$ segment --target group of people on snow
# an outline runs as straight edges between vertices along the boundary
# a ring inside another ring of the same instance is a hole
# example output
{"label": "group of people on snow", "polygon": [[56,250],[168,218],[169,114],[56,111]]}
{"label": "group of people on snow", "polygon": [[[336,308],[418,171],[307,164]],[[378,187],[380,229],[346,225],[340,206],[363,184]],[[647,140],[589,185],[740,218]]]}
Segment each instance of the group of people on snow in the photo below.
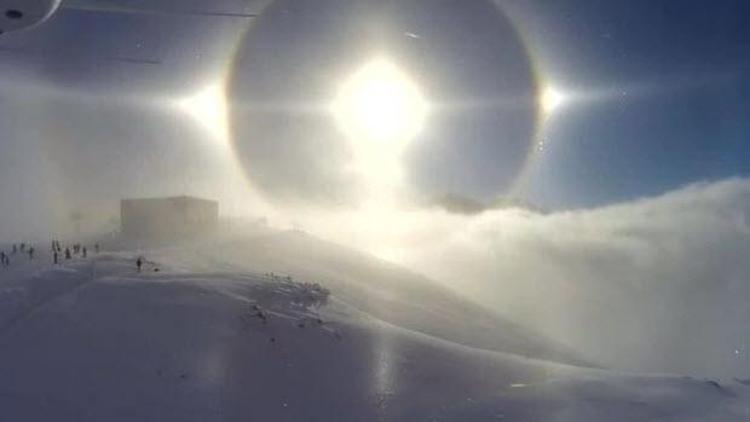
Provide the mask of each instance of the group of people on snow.
{"label": "group of people on snow", "polygon": [[11,255],[22,254],[27,255],[29,260],[33,260],[35,251],[34,247],[29,244],[23,242],[19,244],[12,243],[10,252],[6,253],[4,250],[0,250],[0,264],[3,267],[8,267],[12,264],[10,259]]}
{"label": "group of people on snow", "polygon": [[[87,246],[80,243],[76,243],[71,245],[67,245],[63,248],[62,243],[58,240],[52,240],[51,248],[53,261],[54,264],[58,264],[62,255],[65,260],[71,260],[75,256],[79,256],[85,259],[88,257],[88,250]],[[98,254],[100,250],[99,243],[94,243],[94,252]]]}
{"label": "group of people on snow", "polygon": [[[87,259],[89,251],[85,245],[78,243],[71,245],[66,245],[63,249],[63,244],[58,240],[52,240],[52,264],[60,264],[60,258],[64,256],[65,260],[69,260],[76,256],[80,256]],[[21,242],[23,243],[15,243],[10,246],[10,253],[0,249],[0,265],[6,268],[10,266],[10,257],[17,254],[23,254],[27,256],[30,261],[34,259],[34,255],[36,251],[30,243]],[[99,243],[94,243],[94,251],[99,254]]]}
{"label": "group of people on snow", "polygon": [[[89,246],[81,243],[77,243],[65,245],[58,240],[51,240],[51,254],[53,264],[58,265],[62,259],[67,261],[79,257],[85,259],[89,256]],[[28,260],[33,260],[35,256],[35,248],[29,243],[24,242],[16,244],[15,243],[10,246],[10,251],[0,250],[0,266],[7,269],[11,264],[11,256],[23,254],[28,256]],[[143,267],[146,262],[142,256],[139,256],[136,261],[137,272],[141,272]],[[94,243],[93,248],[94,253],[98,254],[100,251],[100,247],[99,243]],[[154,271],[160,271],[156,267]]]}

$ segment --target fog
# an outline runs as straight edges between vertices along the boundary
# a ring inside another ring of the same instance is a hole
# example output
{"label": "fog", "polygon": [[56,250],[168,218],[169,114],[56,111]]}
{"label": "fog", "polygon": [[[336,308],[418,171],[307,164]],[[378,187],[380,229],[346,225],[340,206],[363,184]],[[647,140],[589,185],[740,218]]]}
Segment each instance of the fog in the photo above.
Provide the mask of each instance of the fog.
{"label": "fog", "polygon": [[544,213],[522,208],[493,209],[474,215],[453,214],[437,209],[374,209],[351,212],[334,211],[311,213],[301,210],[280,212],[295,220],[292,226],[395,262],[433,278],[461,294],[568,345],[600,364],[624,369],[670,372],[731,377],[748,374],[749,336],[745,328],[750,312],[747,302],[750,292],[746,282],[750,267],[744,258],[750,250],[750,229],[748,225],[750,182],[744,179],[731,179],[719,182],[695,184],[658,196],[600,208]]}
{"label": "fog", "polygon": [[[0,157],[0,219],[0,237],[10,239],[73,235],[70,214],[82,212],[84,229],[90,231],[113,231],[119,227],[119,199],[129,197],[176,195],[187,193],[221,199],[223,211],[232,216],[244,213],[255,198],[247,182],[231,158],[229,150],[197,121],[175,106],[176,98],[91,95],[56,89],[38,89],[29,83],[16,88],[3,87],[2,121],[4,132]],[[253,210],[263,209],[259,204]]]}
{"label": "fog", "polygon": [[420,248],[415,240],[406,250],[410,251],[404,262],[489,306],[528,324],[576,348],[601,363],[623,368],[709,375],[735,376],[748,374],[749,337],[746,326],[750,313],[748,305],[750,265],[746,258],[750,249],[750,207],[750,182],[742,178],[717,183],[693,185],[661,196],[602,208],[543,215],[522,210],[489,211],[477,217],[434,216],[421,232],[431,238]]}

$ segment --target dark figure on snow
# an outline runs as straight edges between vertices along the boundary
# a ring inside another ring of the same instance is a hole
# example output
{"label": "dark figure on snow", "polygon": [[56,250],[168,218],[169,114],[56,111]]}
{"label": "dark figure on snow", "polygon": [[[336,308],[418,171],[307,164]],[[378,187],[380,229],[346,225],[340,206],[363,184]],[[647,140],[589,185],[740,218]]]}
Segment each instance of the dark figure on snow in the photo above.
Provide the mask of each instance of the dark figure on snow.
{"label": "dark figure on snow", "polygon": [[7,266],[6,262],[7,258],[7,256],[4,251],[0,251],[0,262],[4,268],[5,267]]}
{"label": "dark figure on snow", "polygon": [[66,248],[65,251],[65,258],[66,260],[70,260],[71,258],[71,253],[70,248]]}
{"label": "dark figure on snow", "polygon": [[28,251],[29,259],[33,261],[34,249],[33,247],[29,247]]}
{"label": "dark figure on snow", "polygon": [[20,251],[23,252],[25,251],[25,245],[26,247],[25,243],[21,243],[20,246]]}
{"label": "dark figure on snow", "polygon": [[54,264],[58,264],[59,260],[59,258],[57,250],[56,249],[53,253],[53,262]]}
{"label": "dark figure on snow", "polygon": [[138,257],[137,262],[136,260],[136,264],[137,266],[138,272],[141,272],[143,263],[143,261],[142,257]]}
{"label": "dark figure on snow", "polygon": [[82,248],[82,256],[83,258],[87,258],[87,249],[84,245]]}

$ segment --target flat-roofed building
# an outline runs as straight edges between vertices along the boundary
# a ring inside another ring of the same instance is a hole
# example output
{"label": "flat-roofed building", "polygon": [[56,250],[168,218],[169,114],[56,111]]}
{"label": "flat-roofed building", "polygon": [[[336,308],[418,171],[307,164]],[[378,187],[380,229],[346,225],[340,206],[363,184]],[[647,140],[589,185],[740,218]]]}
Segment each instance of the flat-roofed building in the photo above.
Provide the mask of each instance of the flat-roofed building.
{"label": "flat-roofed building", "polygon": [[163,238],[179,237],[216,232],[218,225],[219,203],[215,201],[186,196],[177,197],[126,199],[121,200],[121,230],[123,235],[127,237],[162,239]]}

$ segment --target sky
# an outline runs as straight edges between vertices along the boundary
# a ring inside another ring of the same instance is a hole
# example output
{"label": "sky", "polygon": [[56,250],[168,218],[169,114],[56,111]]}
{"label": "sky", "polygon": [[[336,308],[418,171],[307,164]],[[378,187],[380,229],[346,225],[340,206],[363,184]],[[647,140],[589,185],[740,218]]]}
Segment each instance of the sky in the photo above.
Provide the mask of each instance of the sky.
{"label": "sky", "polygon": [[544,176],[563,186],[570,199],[550,200],[563,206],[594,205],[659,193],[696,180],[713,180],[747,174],[747,143],[743,142],[749,128],[746,117],[750,33],[742,21],[748,10],[748,4],[738,1],[698,2],[639,1],[627,2],[566,1],[535,4],[523,12],[535,21],[536,37],[549,65],[551,76],[565,85],[590,92],[593,98],[601,90],[601,100],[571,108],[552,125],[548,154],[540,168]]}
{"label": "sky", "polygon": [[[447,202],[470,203],[472,211],[511,201],[548,211],[590,208],[657,195],[694,183],[746,176],[749,169],[747,142],[749,33],[741,21],[748,7],[740,1],[695,2],[639,1],[634,2],[478,0],[468,2],[424,0],[410,2],[339,0],[313,1],[270,1],[223,0],[210,4],[191,0],[147,2],[113,0],[95,5],[164,12],[152,14],[81,10],[92,4],[87,0],[68,0],[48,22],[29,30],[5,34],[0,41],[2,153],[2,184],[3,214],[17,218],[30,214],[60,220],[77,208],[101,209],[121,197],[185,193],[219,196],[229,213],[257,210],[356,210],[376,197],[372,169],[365,171],[352,164],[357,148],[327,110],[345,81],[372,60],[386,59],[416,87],[430,108],[418,133],[400,147],[398,187],[390,192],[405,208],[436,204],[455,211]],[[550,88],[563,98],[556,109],[547,113],[537,105],[539,96]],[[259,13],[255,19],[184,14],[195,12]]]}

